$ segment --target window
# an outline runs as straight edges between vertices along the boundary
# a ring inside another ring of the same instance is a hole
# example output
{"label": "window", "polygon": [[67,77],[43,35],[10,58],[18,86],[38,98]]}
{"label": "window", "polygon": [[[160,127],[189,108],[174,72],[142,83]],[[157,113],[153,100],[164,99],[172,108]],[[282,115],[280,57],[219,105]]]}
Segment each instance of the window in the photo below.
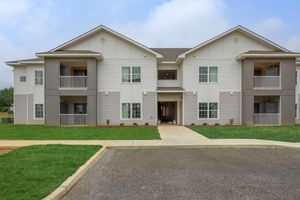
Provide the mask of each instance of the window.
{"label": "window", "polygon": [[199,67],[199,82],[208,82],[208,67]]}
{"label": "window", "polygon": [[295,118],[298,118],[298,104],[295,104]]}
{"label": "window", "polygon": [[206,103],[208,102],[200,102],[199,105],[199,118],[209,118],[214,119],[218,118],[218,103],[214,102]]}
{"label": "window", "polygon": [[132,67],[132,82],[141,82],[141,67],[135,66],[136,67]]}
{"label": "window", "polygon": [[35,104],[35,118],[43,118],[43,104]]}
{"label": "window", "polygon": [[218,67],[214,67],[216,66],[212,67],[209,67],[209,82],[218,82]]}
{"label": "window", "polygon": [[209,103],[209,118],[218,118],[218,103]]}
{"label": "window", "polygon": [[125,119],[130,119],[130,103],[122,103],[122,118]]}
{"label": "window", "polygon": [[131,77],[130,72],[130,67],[122,67],[122,82],[125,83],[123,82],[127,83],[125,82],[130,82],[130,75]]}
{"label": "window", "polygon": [[26,76],[20,76],[20,82],[26,82]]}
{"label": "window", "polygon": [[177,70],[158,70],[158,80],[177,80]]}
{"label": "window", "polygon": [[218,67],[216,66],[212,66],[208,67],[206,66],[202,66],[200,67],[199,68],[199,82],[205,83],[206,82],[212,82],[210,83],[214,82],[214,83],[218,82]]}
{"label": "window", "polygon": [[35,85],[43,85],[43,71],[35,71]]}
{"label": "window", "polygon": [[208,104],[206,103],[199,103],[199,118],[207,118],[208,117],[207,113],[208,109]]}
{"label": "window", "polygon": [[132,118],[136,119],[137,118],[141,118],[141,104],[139,103],[132,103]]}
{"label": "window", "polygon": [[141,103],[122,103],[122,119],[140,119],[141,117]]}

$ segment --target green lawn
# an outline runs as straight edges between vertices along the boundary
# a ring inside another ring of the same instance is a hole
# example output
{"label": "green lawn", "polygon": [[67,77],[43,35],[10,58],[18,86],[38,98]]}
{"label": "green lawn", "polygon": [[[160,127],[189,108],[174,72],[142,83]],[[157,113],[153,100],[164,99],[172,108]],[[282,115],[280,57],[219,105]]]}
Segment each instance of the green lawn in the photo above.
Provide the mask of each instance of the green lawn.
{"label": "green lawn", "polygon": [[279,141],[296,142],[300,142],[300,125],[295,125],[293,126],[211,126],[193,127],[189,127],[193,130],[209,138],[214,139],[257,139],[272,140]]}
{"label": "green lawn", "polygon": [[71,127],[55,126],[33,125],[24,125],[4,124],[0,124],[0,139],[19,140],[145,140],[160,139],[158,131],[156,127],[92,127]]}
{"label": "green lawn", "polygon": [[101,148],[100,146],[70,145],[38,145],[36,146],[32,146],[20,148],[12,151],[6,154],[0,155],[0,199],[5,200],[27,200],[42,199],[53,191],[65,180],[70,176],[93,155]]}

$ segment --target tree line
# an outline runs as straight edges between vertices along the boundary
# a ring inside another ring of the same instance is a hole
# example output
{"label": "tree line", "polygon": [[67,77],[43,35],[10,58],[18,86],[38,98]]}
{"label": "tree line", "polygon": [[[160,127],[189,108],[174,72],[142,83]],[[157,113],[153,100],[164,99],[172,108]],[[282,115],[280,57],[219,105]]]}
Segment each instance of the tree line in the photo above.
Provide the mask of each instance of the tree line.
{"label": "tree line", "polygon": [[1,90],[0,91],[0,112],[7,112],[11,109],[10,108],[13,104],[13,87],[9,87],[11,88],[5,88]]}

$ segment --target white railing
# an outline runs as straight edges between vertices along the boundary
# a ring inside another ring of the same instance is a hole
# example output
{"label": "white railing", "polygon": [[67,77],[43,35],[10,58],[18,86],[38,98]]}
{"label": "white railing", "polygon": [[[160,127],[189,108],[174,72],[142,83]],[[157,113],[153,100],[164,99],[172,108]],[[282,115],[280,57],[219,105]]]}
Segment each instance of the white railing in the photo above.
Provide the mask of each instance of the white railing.
{"label": "white railing", "polygon": [[87,122],[88,114],[60,114],[60,124],[63,125],[87,125]]}
{"label": "white railing", "polygon": [[60,88],[86,88],[87,86],[87,76],[60,76]]}
{"label": "white railing", "polygon": [[280,118],[281,114],[277,113],[260,113],[258,114],[254,114],[253,117],[253,123],[256,124],[280,124]]}
{"label": "white railing", "polygon": [[281,88],[281,77],[279,76],[255,76],[253,77],[254,81],[254,88]]}

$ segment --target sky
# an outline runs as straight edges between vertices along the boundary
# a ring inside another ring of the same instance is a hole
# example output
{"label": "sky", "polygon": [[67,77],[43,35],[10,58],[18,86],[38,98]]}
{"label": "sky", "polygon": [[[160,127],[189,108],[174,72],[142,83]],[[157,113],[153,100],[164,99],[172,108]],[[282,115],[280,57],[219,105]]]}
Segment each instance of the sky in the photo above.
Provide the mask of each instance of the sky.
{"label": "sky", "polygon": [[169,0],[44,0],[0,0],[0,88],[12,86],[13,82],[12,68],[6,65],[4,61],[33,58],[37,52],[47,51],[101,24],[105,25],[149,47],[192,47],[237,25],[241,25],[292,51],[300,52],[300,0],[294,0]]}

